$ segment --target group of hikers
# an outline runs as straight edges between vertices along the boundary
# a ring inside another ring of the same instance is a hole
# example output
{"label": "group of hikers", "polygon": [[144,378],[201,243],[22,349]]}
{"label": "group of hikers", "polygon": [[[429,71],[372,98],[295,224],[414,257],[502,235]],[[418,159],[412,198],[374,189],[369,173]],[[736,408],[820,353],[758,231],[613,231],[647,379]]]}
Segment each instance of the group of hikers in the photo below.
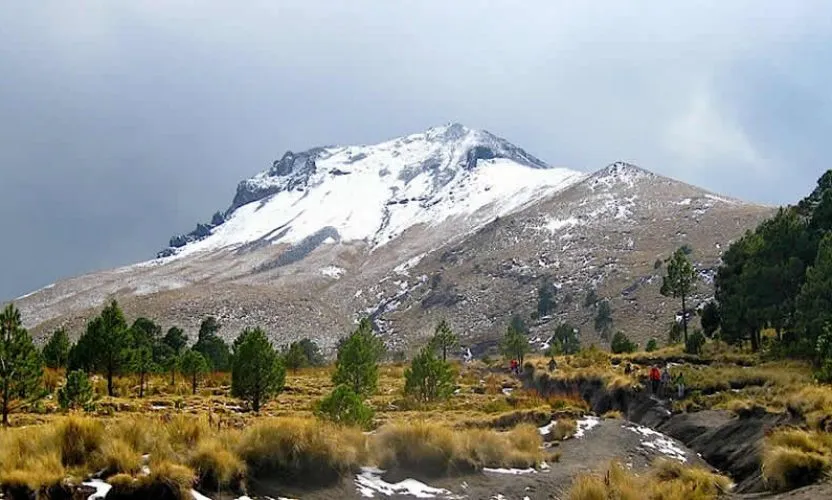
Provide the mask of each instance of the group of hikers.
{"label": "group of hikers", "polygon": [[675,377],[672,377],[667,363],[665,363],[661,370],[655,364],[650,368],[649,375],[650,385],[652,394],[660,398],[667,398],[671,390],[671,383],[676,386],[678,399],[683,399],[685,392],[685,387],[684,378],[681,370],[678,371]]}

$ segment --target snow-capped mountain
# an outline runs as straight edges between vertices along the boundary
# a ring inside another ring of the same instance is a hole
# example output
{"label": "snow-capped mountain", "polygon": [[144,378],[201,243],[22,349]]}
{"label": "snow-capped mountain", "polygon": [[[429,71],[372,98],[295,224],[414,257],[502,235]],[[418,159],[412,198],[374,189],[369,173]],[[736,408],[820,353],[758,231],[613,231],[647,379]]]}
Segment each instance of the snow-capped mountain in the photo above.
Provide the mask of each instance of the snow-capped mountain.
{"label": "snow-capped mountain", "polygon": [[[441,317],[447,319],[468,345],[481,348],[503,333],[509,317],[517,312],[530,320],[533,340],[542,345],[556,322],[569,321],[580,328],[583,342],[602,342],[592,328],[594,309],[583,300],[590,289],[611,301],[616,330],[623,330],[636,339],[664,335],[677,305],[658,294],[662,273],[661,260],[684,243],[693,248],[692,258],[702,274],[699,300],[709,296],[709,278],[726,244],[770,214],[773,209],[723,197],[622,162],[614,163],[592,174],[551,166],[490,132],[450,124],[374,145],[318,147],[299,153],[287,152],[268,169],[240,183],[229,208],[187,234],[171,238],[169,247],[147,262],[64,280],[17,299],[28,326],[40,335],[61,324],[76,336],[107,299],[117,297],[129,316],[147,315],[165,325],[178,325],[194,336],[204,316],[217,316],[228,339],[250,326],[263,326],[278,343],[310,336],[329,349],[364,315],[370,316],[392,350],[417,347]],[[556,288],[556,309],[532,321],[538,287],[548,284]]]}
{"label": "snow-capped mountain", "polygon": [[212,225],[201,225],[189,235],[171,238],[172,246],[159,254],[163,257],[177,257],[244,245],[295,244],[310,238],[334,241],[363,241],[375,248],[386,244],[417,224],[434,226],[452,218],[470,218],[471,228],[508,213],[581,180],[585,174],[562,168],[553,168],[504,140],[485,131],[473,130],[455,123],[370,146],[322,147],[296,154],[288,152],[268,170],[240,183],[232,205],[222,217],[215,217]]}

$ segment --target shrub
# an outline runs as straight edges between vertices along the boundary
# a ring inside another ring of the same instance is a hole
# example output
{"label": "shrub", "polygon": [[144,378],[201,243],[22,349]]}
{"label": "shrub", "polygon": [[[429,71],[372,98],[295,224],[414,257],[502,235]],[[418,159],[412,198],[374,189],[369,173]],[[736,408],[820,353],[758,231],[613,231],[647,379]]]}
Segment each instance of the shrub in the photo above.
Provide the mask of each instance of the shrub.
{"label": "shrub", "polygon": [[611,343],[611,348],[612,352],[616,354],[625,353],[632,353],[637,349],[637,345],[628,338],[624,333],[619,331],[614,336]]}
{"label": "shrub", "polygon": [[647,343],[645,348],[646,352],[653,352],[657,350],[658,348],[658,344],[657,339],[653,338],[650,338]]}
{"label": "shrub", "polygon": [[319,418],[323,418],[342,425],[355,425],[366,429],[371,426],[374,415],[374,410],[363,402],[360,396],[353,392],[350,388],[345,385],[340,385],[335,388],[331,394],[317,403],[314,409],[315,413]]}
{"label": "shrub", "polygon": [[449,364],[435,356],[433,347],[430,346],[421,350],[419,354],[414,357],[410,367],[404,371],[405,383],[404,391],[406,395],[413,397],[423,403],[429,403],[438,400],[445,399],[453,392],[454,384],[454,374]]}
{"label": "shrub", "polygon": [[66,383],[58,392],[58,399],[60,407],[65,410],[69,409],[80,408],[87,410],[91,409],[94,392],[86,373],[80,370],[73,370],[67,376]]}
{"label": "shrub", "polygon": [[98,451],[95,468],[104,471],[103,476],[105,477],[121,473],[130,474],[136,474],[141,470],[142,460],[142,455],[129,444],[122,439],[110,437],[101,446],[100,453]]}
{"label": "shrub", "polygon": [[765,443],[762,467],[763,476],[767,483],[775,490],[787,490],[813,483],[832,468],[832,436],[824,432],[808,431],[797,429],[781,429],[768,436]]}
{"label": "shrub", "polygon": [[700,330],[696,330],[689,336],[686,342],[685,347],[685,352],[689,354],[698,355],[700,354],[704,345],[706,341],[705,337]]}

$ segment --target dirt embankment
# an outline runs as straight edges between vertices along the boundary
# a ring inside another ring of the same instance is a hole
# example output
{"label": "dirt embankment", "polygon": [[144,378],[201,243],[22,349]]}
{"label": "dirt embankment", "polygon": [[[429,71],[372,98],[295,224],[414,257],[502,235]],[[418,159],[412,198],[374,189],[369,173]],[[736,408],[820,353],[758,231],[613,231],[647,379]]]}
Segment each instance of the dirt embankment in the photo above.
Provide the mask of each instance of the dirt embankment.
{"label": "dirt embankment", "polygon": [[586,379],[567,381],[554,379],[545,374],[526,373],[523,377],[525,387],[536,388],[542,395],[578,395],[588,403],[593,412],[599,415],[614,410],[620,411],[629,421],[651,428],[678,440],[697,453],[713,467],[730,476],[736,483],[735,493],[760,493],[766,490],[761,471],[761,466],[764,436],[768,430],[784,425],[799,423],[791,415],[767,413],[763,410],[747,412],[739,415],[719,410],[707,410],[694,413],[672,413],[667,407],[669,403],[652,395],[648,392],[627,387],[610,388],[601,379]]}

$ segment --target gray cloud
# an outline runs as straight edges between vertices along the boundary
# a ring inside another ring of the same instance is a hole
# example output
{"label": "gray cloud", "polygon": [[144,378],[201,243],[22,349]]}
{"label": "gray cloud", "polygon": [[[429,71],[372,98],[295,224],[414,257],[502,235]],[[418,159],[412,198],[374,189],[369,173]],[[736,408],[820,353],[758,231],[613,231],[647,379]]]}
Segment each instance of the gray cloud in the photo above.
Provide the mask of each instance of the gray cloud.
{"label": "gray cloud", "polygon": [[237,181],[263,169],[288,149],[298,150],[320,144],[370,143],[454,120],[504,136],[552,164],[592,171],[618,158],[723,193],[772,204],[788,203],[804,195],[827,166],[832,110],[828,89],[832,69],[832,7],[826,2],[704,2],[636,8],[615,2],[580,5],[576,2],[333,2],[247,2],[244,9],[230,3],[200,2],[198,11],[191,2],[115,2],[53,3],[47,8],[20,2],[5,7],[0,48],[0,211],[4,214],[0,298],[10,298],[66,276],[146,259],[163,245],[170,234],[185,231],[229,204]]}

